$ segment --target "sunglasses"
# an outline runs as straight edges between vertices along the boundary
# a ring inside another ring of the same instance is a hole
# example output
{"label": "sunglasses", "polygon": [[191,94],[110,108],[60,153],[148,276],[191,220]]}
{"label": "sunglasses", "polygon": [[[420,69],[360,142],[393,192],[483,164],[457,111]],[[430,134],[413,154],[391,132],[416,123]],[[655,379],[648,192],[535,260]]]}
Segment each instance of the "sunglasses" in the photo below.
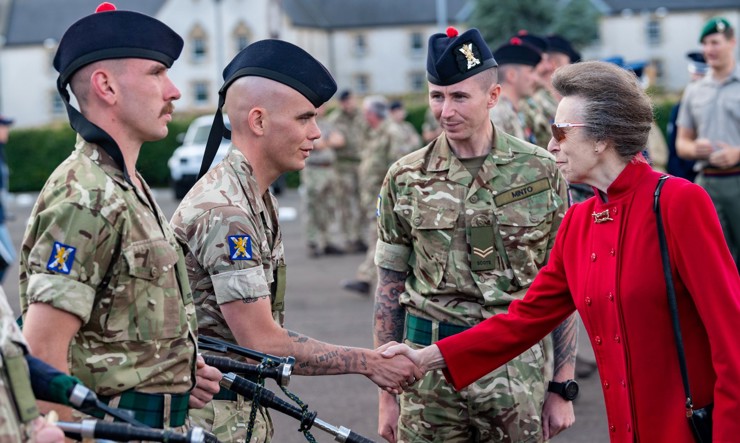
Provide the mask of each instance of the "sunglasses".
{"label": "sunglasses", "polygon": [[572,127],[585,127],[589,125],[582,123],[553,123],[551,126],[551,130],[553,137],[559,143],[566,139],[566,133],[565,129]]}

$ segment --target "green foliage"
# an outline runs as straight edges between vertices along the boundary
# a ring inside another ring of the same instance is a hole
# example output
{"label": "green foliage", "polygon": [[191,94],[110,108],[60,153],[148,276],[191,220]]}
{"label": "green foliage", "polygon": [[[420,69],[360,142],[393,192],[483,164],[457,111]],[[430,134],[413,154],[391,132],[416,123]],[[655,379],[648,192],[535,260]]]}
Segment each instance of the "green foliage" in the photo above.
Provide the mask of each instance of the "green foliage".
{"label": "green foliage", "polygon": [[513,0],[477,0],[474,13],[470,21],[470,25],[479,29],[493,50],[516,34],[520,30],[526,30],[534,34],[541,35],[556,33],[572,41],[574,46],[582,48],[598,38],[599,11],[594,7],[590,0],[573,0],[557,2],[550,0],[531,0],[527,1]]}
{"label": "green foliage", "polygon": [[[28,192],[40,190],[53,170],[74,150],[76,135],[67,124],[29,129],[12,130],[6,148],[6,155],[10,173],[10,192]],[[185,132],[193,117],[176,120],[170,123],[168,136],[163,140],[144,144],[136,166],[149,184],[155,188],[169,185],[169,170],[166,163],[174,150],[179,144],[176,139],[178,133]]]}
{"label": "green foliage", "polygon": [[416,129],[421,135],[422,127],[424,122],[426,110],[427,110],[428,106],[426,103],[421,105],[410,105],[406,106],[407,114],[406,120],[410,122]]}
{"label": "green foliage", "polygon": [[599,21],[600,13],[594,6],[590,0],[571,0],[557,13],[555,22],[550,30],[553,33],[558,34],[567,39],[576,47],[583,48],[599,38]]}
{"label": "green foliage", "polygon": [[519,31],[523,29],[536,34],[544,33],[555,19],[555,3],[551,0],[531,0],[527,1],[513,0],[477,0],[474,13],[470,21],[471,26],[479,29],[484,38],[493,49],[505,42]]}
{"label": "green foliage", "polygon": [[654,101],[654,116],[656,123],[663,133],[664,137],[667,137],[666,132],[668,120],[670,116],[671,111],[673,107],[676,103],[675,100],[664,98]]}

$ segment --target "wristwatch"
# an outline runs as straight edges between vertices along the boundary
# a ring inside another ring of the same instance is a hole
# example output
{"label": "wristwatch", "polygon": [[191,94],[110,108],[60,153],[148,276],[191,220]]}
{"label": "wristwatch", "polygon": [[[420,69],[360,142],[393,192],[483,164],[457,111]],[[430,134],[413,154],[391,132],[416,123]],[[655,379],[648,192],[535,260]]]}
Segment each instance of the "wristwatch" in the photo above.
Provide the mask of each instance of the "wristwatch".
{"label": "wristwatch", "polygon": [[558,394],[568,401],[572,401],[576,399],[578,395],[579,391],[579,387],[578,383],[574,380],[567,380],[564,382],[558,382],[550,381],[548,387],[548,391]]}

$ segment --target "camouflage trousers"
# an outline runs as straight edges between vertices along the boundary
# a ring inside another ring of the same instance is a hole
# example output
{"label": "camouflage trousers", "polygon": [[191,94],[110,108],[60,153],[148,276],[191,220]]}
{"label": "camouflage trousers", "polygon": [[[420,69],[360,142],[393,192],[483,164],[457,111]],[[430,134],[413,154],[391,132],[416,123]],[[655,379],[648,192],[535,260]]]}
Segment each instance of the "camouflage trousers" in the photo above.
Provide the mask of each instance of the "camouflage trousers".
{"label": "camouflage trousers", "polygon": [[335,171],[332,167],[308,166],[301,172],[305,193],[304,203],[306,218],[306,240],[308,244],[316,245],[319,250],[323,250],[329,242],[329,232],[336,213],[336,190],[337,176]]}
{"label": "camouflage trousers", "polygon": [[[431,442],[460,443],[467,442],[526,443],[543,441],[541,415],[546,390],[544,364],[545,360],[541,345],[537,344],[505,365],[495,370],[464,389],[457,391],[446,380],[441,370],[430,371],[408,391],[400,396],[400,414],[398,426],[398,443],[424,443]],[[422,347],[406,341],[408,345],[416,349]]]}
{"label": "camouflage trousers", "polygon": [[[213,400],[201,409],[190,409],[190,426],[199,426],[212,433],[222,442],[246,443],[247,429],[252,403],[239,395],[237,401],[221,400]],[[258,409],[250,443],[270,443],[274,430],[270,415],[264,407]]]}
{"label": "camouflage trousers", "polygon": [[340,231],[343,235],[346,242],[351,243],[362,240],[362,234],[361,230],[362,222],[361,210],[359,201],[360,197],[358,171],[358,163],[346,162],[339,162],[337,165],[337,198],[337,206],[339,210],[339,221]]}
{"label": "camouflage trousers", "polygon": [[372,285],[377,281],[377,268],[374,261],[378,237],[377,218],[372,216],[372,221],[368,223],[367,230],[367,241],[368,249],[366,252],[364,261],[359,266],[356,275],[357,280],[366,282]]}

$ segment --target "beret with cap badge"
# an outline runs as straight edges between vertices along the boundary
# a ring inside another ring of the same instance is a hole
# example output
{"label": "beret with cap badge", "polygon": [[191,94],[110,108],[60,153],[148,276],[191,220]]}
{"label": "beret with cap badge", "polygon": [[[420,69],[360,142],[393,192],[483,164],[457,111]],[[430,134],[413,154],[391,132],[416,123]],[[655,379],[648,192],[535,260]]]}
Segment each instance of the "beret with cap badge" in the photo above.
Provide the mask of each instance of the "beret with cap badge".
{"label": "beret with cap badge", "polygon": [[427,79],[433,84],[441,86],[448,86],[459,82],[490,68],[498,66],[490,49],[477,29],[473,28],[461,34],[454,27],[449,27],[446,33],[439,33],[431,35],[428,42],[427,73]]}
{"label": "beret with cap badge", "polygon": [[722,17],[714,17],[709,20],[703,27],[700,35],[699,42],[702,43],[703,39],[707,36],[716,33],[724,33],[728,29],[732,28],[732,27],[728,20]]}
{"label": "beret with cap badge", "polygon": [[530,66],[535,66],[540,63],[542,57],[540,52],[536,49],[528,44],[524,43],[519,37],[512,37],[509,42],[502,45],[495,50],[493,54],[499,65],[516,64]]}

